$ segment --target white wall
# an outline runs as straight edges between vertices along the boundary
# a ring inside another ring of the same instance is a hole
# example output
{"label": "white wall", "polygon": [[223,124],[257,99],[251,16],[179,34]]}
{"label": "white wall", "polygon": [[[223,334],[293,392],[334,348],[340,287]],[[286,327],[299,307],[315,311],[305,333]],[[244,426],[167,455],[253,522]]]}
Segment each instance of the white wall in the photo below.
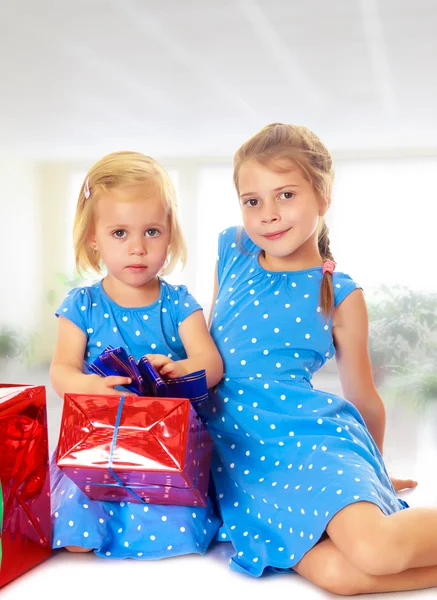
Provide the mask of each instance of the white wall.
{"label": "white wall", "polygon": [[[405,285],[413,289],[437,293],[434,247],[437,197],[436,187],[437,155],[426,157],[401,157],[338,159],[335,164],[337,173],[333,203],[329,216],[332,248],[340,269],[350,273],[368,291],[381,283]],[[71,229],[77,195],[82,178],[89,166],[88,162],[39,163],[15,160],[2,160],[0,164],[0,254],[1,258],[0,323],[39,333],[38,354],[41,359],[50,360],[56,333],[56,320],[53,314],[66,292],[56,279],[59,273],[74,274]],[[184,272],[175,272],[169,279],[173,282],[185,283],[208,313],[212,292],[218,233],[226,227],[240,221],[238,202],[232,183],[232,161],[172,158],[162,161],[175,181],[180,201],[181,218],[189,250],[188,264]],[[49,304],[47,294],[50,289],[54,292],[54,304]]]}
{"label": "white wall", "polygon": [[40,276],[42,259],[40,224],[40,213],[38,209],[38,189],[35,166],[32,162],[17,160],[1,160],[0,165],[0,326],[7,324],[13,328],[33,329],[38,321],[38,299],[41,294],[42,284]]}
{"label": "white wall", "polygon": [[331,223],[331,237],[333,250],[341,268],[348,272],[366,288],[371,289],[382,284],[392,285],[401,284],[416,290],[437,293],[437,279],[435,275],[435,247],[437,212],[437,157],[405,157],[358,160],[337,160]]}

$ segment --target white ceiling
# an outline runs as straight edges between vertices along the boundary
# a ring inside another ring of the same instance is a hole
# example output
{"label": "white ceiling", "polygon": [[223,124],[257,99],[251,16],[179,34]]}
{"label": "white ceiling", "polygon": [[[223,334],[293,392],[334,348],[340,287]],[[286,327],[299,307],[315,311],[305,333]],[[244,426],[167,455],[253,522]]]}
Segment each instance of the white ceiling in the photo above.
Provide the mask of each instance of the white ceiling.
{"label": "white ceiling", "polygon": [[265,124],[274,120],[304,124],[315,130],[334,151],[437,151],[437,0],[24,0],[0,0],[0,154],[9,156],[64,157],[86,157],[121,148],[134,148],[159,156],[230,156],[243,140]]}

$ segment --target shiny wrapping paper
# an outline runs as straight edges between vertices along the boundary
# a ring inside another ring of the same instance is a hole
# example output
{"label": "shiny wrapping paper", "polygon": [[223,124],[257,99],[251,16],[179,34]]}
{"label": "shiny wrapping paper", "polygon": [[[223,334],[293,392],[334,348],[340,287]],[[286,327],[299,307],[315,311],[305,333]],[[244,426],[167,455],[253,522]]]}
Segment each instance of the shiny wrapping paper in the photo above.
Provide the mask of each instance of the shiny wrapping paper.
{"label": "shiny wrapping paper", "polygon": [[51,552],[50,490],[48,464],[48,444],[45,387],[0,384],[0,587],[7,583],[50,556]]}
{"label": "shiny wrapping paper", "polygon": [[60,436],[57,453],[57,465],[89,498],[104,501],[124,501],[193,506],[206,506],[212,441],[190,401],[203,399],[207,392],[205,371],[201,371],[178,379],[163,381],[145,358],[137,363],[118,349],[108,348],[92,365],[100,375],[127,374],[132,378],[132,385],[139,393],[148,392],[154,396],[127,395],[123,396],[106,395],[94,396],[79,394],[65,394]]}
{"label": "shiny wrapping paper", "polygon": [[108,346],[102,353],[89,367],[90,371],[103,377],[113,375],[128,377],[132,378],[132,383],[123,387],[138,395],[147,396],[189,398],[193,404],[207,398],[208,393],[205,370],[199,371],[183,377],[163,380],[149,361],[145,355],[137,363],[132,356],[128,355],[124,348],[115,348]]}

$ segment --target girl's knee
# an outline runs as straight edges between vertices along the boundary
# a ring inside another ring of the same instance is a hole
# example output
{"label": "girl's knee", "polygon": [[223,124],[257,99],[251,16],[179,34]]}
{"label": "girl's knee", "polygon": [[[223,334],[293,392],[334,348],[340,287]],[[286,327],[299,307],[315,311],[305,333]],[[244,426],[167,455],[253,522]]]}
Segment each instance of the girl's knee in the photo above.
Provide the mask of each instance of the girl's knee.
{"label": "girl's knee", "polygon": [[332,542],[328,541],[321,553],[316,547],[315,552],[311,551],[294,567],[295,571],[306,579],[324,590],[334,594],[345,596],[350,596],[367,592],[367,581],[368,577],[358,571],[349,563],[345,559],[338,550],[333,547]]}
{"label": "girl's knee", "polygon": [[338,513],[332,520],[327,529],[328,534],[335,545],[347,559],[351,563],[360,571],[369,575],[386,575],[400,572],[407,567],[407,554],[400,541],[399,533],[390,518],[382,514],[379,508],[369,503],[359,503],[347,507]]}
{"label": "girl's knee", "polygon": [[359,578],[350,573],[345,568],[344,561],[340,560],[331,560],[326,563],[317,575],[317,581],[313,582],[326,591],[338,595],[347,596],[351,596],[365,592]]}
{"label": "girl's knee", "polygon": [[70,552],[77,553],[85,553],[93,551],[91,550],[93,549],[74,546],[67,546],[64,548]]}
{"label": "girl's knee", "polygon": [[407,568],[406,553],[402,547],[396,543],[395,538],[389,533],[383,533],[375,534],[364,539],[357,539],[355,543],[351,548],[347,555],[348,560],[357,568],[365,574],[376,576],[388,575],[398,573]]}

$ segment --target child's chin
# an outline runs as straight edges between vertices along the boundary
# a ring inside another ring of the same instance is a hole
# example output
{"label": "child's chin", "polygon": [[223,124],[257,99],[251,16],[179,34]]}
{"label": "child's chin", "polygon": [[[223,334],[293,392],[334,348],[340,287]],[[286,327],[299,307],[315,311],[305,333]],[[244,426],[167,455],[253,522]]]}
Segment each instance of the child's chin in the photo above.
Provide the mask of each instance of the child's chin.
{"label": "child's chin", "polygon": [[126,283],[131,287],[135,288],[139,288],[143,287],[148,284],[148,283],[154,279],[154,277],[150,277],[144,278],[145,277],[141,278],[131,278],[128,280],[126,280]]}
{"label": "child's chin", "polygon": [[285,247],[280,248],[280,247],[276,248],[270,246],[265,248],[265,252],[269,255],[275,258],[286,258],[288,257],[294,252],[295,248]]}

